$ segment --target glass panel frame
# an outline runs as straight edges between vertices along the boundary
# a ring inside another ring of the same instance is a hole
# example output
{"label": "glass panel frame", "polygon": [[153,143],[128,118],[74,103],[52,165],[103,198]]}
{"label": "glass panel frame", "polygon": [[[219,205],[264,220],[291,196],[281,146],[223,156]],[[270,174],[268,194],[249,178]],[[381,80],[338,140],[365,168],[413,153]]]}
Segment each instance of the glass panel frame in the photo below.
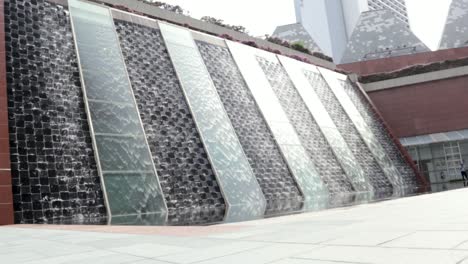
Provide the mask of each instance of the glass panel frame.
{"label": "glass panel frame", "polygon": [[249,220],[263,217],[266,209],[266,200],[239,141],[213,83],[199,51],[192,36],[191,32],[185,29],[159,22],[159,26],[172,62],[201,136],[227,204],[227,210],[225,220],[227,222]]}
{"label": "glass panel frame", "polygon": [[271,131],[303,195],[305,199],[304,206],[304,210],[315,210],[319,208],[324,208],[328,203],[329,192],[322,180],[313,162],[302,145],[296,131],[290,122],[277,97],[269,83],[267,78],[257,61],[255,56],[260,56],[268,60],[278,62],[275,55],[244,45],[230,41],[226,41],[228,47],[243,77]]}
{"label": "glass panel frame", "polygon": [[322,75],[328,84],[330,89],[338,100],[356,128],[377,162],[383,171],[385,175],[393,185],[394,193],[395,196],[402,196],[406,193],[403,182],[402,177],[396,167],[388,156],[383,147],[372,132],[348,95],[344,90],[343,83],[349,81],[346,76],[318,66],[319,71]]}
{"label": "glass panel frame", "polygon": [[307,107],[317,123],[344,171],[351,181],[357,192],[372,192],[373,188],[360,165],[349,148],[346,142],[339,132],[334,122],[323,105],[320,99],[311,85],[304,75],[303,69],[320,74],[316,66],[315,66],[282,56],[277,55],[277,57],[285,69],[296,89],[302,98]]}
{"label": "glass panel frame", "polygon": [[[157,219],[167,218],[167,208],[151,155],[135,100],[112,17],[110,9],[102,6],[77,0],[69,0],[69,7],[75,44],[79,65],[83,92],[98,169],[101,179],[108,215],[108,221],[111,222],[113,216],[122,216],[152,214],[161,215]],[[130,180],[140,184],[132,185],[126,184]],[[112,120],[112,125],[102,121]],[[106,185],[111,179],[106,177],[112,177],[112,184]],[[126,114],[121,113],[122,108],[127,110]],[[115,186],[115,182],[126,186]],[[122,192],[123,187],[127,188],[127,192]],[[134,151],[129,151],[130,147],[135,147]],[[107,120],[98,119],[104,116]],[[109,141],[114,143],[106,145]],[[114,144],[118,142],[123,144]]]}

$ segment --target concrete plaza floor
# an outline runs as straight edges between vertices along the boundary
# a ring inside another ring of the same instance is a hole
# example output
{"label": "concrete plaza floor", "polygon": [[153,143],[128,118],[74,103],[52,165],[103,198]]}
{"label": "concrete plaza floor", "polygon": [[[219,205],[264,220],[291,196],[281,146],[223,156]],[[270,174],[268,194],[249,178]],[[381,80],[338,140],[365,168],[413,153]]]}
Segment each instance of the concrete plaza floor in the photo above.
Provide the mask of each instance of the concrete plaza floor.
{"label": "concrete plaza floor", "polygon": [[157,264],[178,263],[251,264],[264,263],[287,264],[317,264],[374,263],[397,264],[401,263],[468,264],[468,189],[460,189],[452,191],[318,212],[240,223],[201,227],[147,227],[15,225],[0,228],[0,263],[48,263],[120,263]]}

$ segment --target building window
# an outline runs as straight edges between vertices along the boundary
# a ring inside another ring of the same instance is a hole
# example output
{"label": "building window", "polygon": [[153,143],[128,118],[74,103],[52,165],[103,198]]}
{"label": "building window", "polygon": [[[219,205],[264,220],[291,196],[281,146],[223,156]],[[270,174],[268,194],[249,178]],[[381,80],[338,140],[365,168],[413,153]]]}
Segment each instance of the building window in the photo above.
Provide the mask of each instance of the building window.
{"label": "building window", "polygon": [[[460,164],[462,160],[468,161],[468,140],[456,141],[426,145],[412,146],[407,148],[409,153],[420,170],[433,184],[450,182],[462,180],[460,168]],[[468,163],[464,166],[468,167]]]}

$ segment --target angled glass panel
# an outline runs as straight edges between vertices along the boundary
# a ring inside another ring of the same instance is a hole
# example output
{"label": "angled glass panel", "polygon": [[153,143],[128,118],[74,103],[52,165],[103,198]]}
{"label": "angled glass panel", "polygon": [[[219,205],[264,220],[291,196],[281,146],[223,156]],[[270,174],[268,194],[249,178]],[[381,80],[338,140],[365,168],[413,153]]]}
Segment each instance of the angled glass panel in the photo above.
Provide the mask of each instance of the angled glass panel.
{"label": "angled glass panel", "polygon": [[330,88],[355,126],[367,146],[383,171],[385,175],[390,181],[394,188],[394,195],[404,195],[403,185],[404,186],[402,178],[400,174],[389,157],[387,155],[383,147],[380,143],[377,138],[372,132],[355,106],[344,89],[347,80],[345,76],[323,68],[318,69],[328,84]]}
{"label": "angled glass panel", "polygon": [[154,214],[164,216],[167,210],[151,157],[137,108],[134,99],[111,15],[108,9],[101,6],[74,0],[70,0],[69,3],[84,90],[84,96],[90,115],[92,135],[99,167],[110,215],[119,216]]}
{"label": "angled glass panel", "polygon": [[265,120],[262,115],[227,47],[196,40],[197,45],[202,56],[225,109],[247,157],[267,201],[267,208],[265,214],[270,216],[290,212],[295,212],[302,209],[304,199],[291,172],[272,135]]}
{"label": "angled glass panel", "polygon": [[[114,215],[113,220],[119,218],[119,216],[123,217],[152,214],[158,215],[158,221],[151,223],[152,225],[159,224],[164,224],[165,213],[161,212],[157,201],[159,201],[159,186],[153,179],[154,175],[151,171],[150,172],[132,173],[104,173],[104,178],[107,192],[115,194],[118,193],[121,195],[113,195],[109,196],[109,200],[110,208]],[[145,189],[145,192],[141,192],[143,185]],[[127,202],[132,200],[132,203]]]}
{"label": "angled glass panel", "polygon": [[[306,68],[312,72],[316,72],[320,76],[320,80],[326,85],[316,67],[312,65],[303,63],[283,56],[278,56],[278,57],[289,76],[299,94],[320,128],[331,148],[335,154],[340,164],[356,190],[360,192],[365,192],[372,191],[372,186],[367,177],[335,125],[335,124],[323,105],[320,99],[311,86],[310,82],[306,78],[303,73],[303,69]],[[322,83],[318,83],[315,85],[322,85]]]}
{"label": "angled glass panel", "polygon": [[92,108],[91,116],[94,121],[94,132],[97,134],[125,134],[132,135],[140,133],[139,124],[139,118],[132,104],[116,104],[107,102],[103,102],[88,100],[88,104],[91,110]]}
{"label": "angled glass panel", "polygon": [[308,157],[306,150],[300,145],[280,145],[282,151],[291,169],[294,176],[299,180],[300,178],[299,185],[306,186],[305,193],[314,193],[314,195],[305,195],[304,209],[309,211],[323,209],[327,207],[329,202],[329,196],[328,192],[323,184],[318,182],[318,174],[312,161]]}
{"label": "angled glass panel", "polygon": [[270,127],[272,131],[272,133],[277,136],[275,136],[277,142],[281,145],[299,145],[301,144],[300,140],[293,127],[287,122],[271,122]]}
{"label": "angled glass panel", "polygon": [[215,88],[201,56],[189,31],[184,29],[160,23],[160,28],[166,43],[172,61],[203,140],[205,146],[214,168],[223,193],[228,205],[228,211],[225,221],[239,221],[257,218],[264,215],[266,203],[264,196],[250,166]]}
{"label": "angled glass panel", "polygon": [[[296,132],[289,120],[258,62],[256,58],[258,50],[244,45],[228,41],[228,46],[253,96],[285,158],[299,187],[300,187],[305,199],[304,209],[311,210],[324,207],[327,203],[328,191],[309,156],[302,145]],[[266,59],[278,61],[275,56],[262,51],[260,56],[265,56]]]}
{"label": "angled glass panel", "polygon": [[103,171],[152,171],[152,165],[146,145],[141,143],[144,141],[144,137],[131,137],[111,135],[101,135],[97,134],[95,137],[100,156],[99,156],[101,167]]}

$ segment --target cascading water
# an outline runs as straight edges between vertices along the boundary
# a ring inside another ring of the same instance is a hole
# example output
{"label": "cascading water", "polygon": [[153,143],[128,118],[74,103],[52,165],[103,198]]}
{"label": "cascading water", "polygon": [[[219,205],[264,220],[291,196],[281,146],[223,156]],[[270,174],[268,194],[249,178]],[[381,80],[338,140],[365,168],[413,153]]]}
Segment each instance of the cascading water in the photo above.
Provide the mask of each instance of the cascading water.
{"label": "cascading water", "polygon": [[227,48],[214,45],[203,42],[198,42],[198,46],[213,80],[218,92],[251,165],[267,201],[267,209],[266,214],[278,214],[290,211],[299,211],[302,207],[302,202],[303,198],[275,142],[273,137],[232,58]]}
{"label": "cascading water", "polygon": [[159,30],[124,21],[116,21],[116,28],[119,35],[130,78],[155,164],[169,210],[169,224],[202,224],[218,222],[222,221],[225,211],[225,203],[210,163],[193,119],[189,106],[186,102]]}
{"label": "cascading water", "polygon": [[[29,1],[5,0],[5,21],[10,149],[16,223],[103,223],[107,217],[111,224],[152,224],[191,225],[256,219],[262,217],[379,199],[399,194],[394,187],[421,187],[415,173],[375,114],[366,98],[348,82],[341,80],[340,87],[331,86],[321,68],[232,42],[80,0]],[[337,94],[337,87],[348,98],[347,103]],[[379,146],[377,152],[368,146]]]}
{"label": "cascading water", "polygon": [[377,117],[370,104],[361,92],[352,83],[348,82],[343,87],[346,92],[357,108],[372,131],[376,136],[397,168],[402,178],[404,185],[411,188],[415,188],[419,185],[414,171],[407,163],[403,156],[388,132],[384,127],[383,123]]}
{"label": "cascading water", "polygon": [[5,16],[7,59],[7,78],[11,164],[12,168],[15,218],[16,223],[45,223],[71,221],[79,222],[84,221],[99,222],[106,215],[100,181],[96,167],[84,105],[75,50],[69,16],[66,8],[43,0],[31,1],[23,1],[5,0]]}
{"label": "cascading water", "polygon": [[358,132],[327,84],[320,75],[314,72],[304,71],[304,73],[320,98],[324,104],[328,112],[334,121],[339,130],[342,135],[368,177],[373,187],[376,196],[382,198],[393,195],[393,187],[388,179],[385,175],[368,148],[364,143]]}
{"label": "cascading water", "polygon": [[317,167],[323,180],[326,184],[332,194],[351,193],[355,192],[354,188],[343,170],[340,166],[335,156],[323,135],[319,127],[304,104],[304,103],[279,63],[270,62],[258,56],[257,59],[282,105],[300,137],[302,143],[306,148],[309,155]]}

